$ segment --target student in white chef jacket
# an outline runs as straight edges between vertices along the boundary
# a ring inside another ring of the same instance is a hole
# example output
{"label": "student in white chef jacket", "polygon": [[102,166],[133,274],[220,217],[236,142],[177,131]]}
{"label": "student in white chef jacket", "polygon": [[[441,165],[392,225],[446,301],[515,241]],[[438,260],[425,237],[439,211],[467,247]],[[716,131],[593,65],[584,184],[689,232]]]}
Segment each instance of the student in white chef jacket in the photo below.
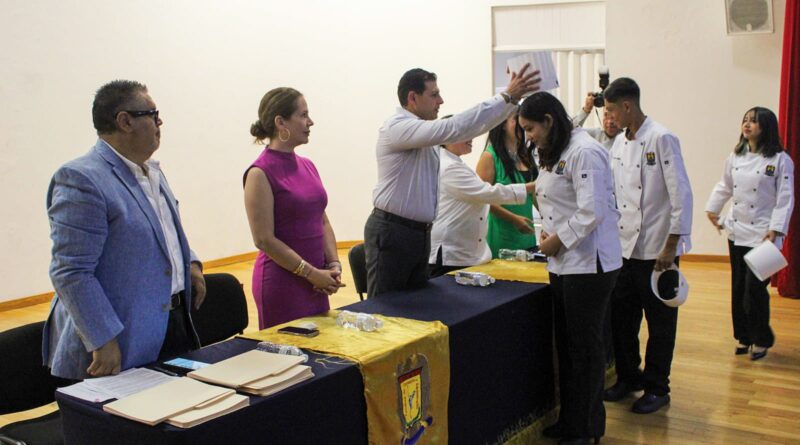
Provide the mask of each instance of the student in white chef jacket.
{"label": "student in white chef jacket", "polygon": [[[773,241],[780,249],[783,237],[787,232],[794,202],[793,189],[793,161],[783,150],[778,133],[778,123],[774,113],[765,108],[755,107],[746,112],[742,122],[740,139],[733,152],[725,161],[722,179],[715,187],[710,196],[705,209],[711,222],[718,230],[724,228],[728,233],[728,241],[732,274],[732,313],[734,337],[738,342],[735,352],[738,356],[749,352],[752,360],[763,358],[775,340],[770,324],[769,294],[767,290],[768,280],[760,281],[745,263],[743,258],[746,253],[766,240]],[[718,216],[726,202],[732,198],[733,202],[727,215],[722,222]]]}
{"label": "student in white chef jacket", "polygon": [[523,204],[534,189],[534,183],[505,185],[499,184],[492,185],[480,179],[476,172],[466,165],[460,157],[472,151],[472,140],[462,142],[442,145],[440,149],[440,177],[438,211],[431,230],[431,250],[429,260],[429,270],[431,278],[443,275],[453,270],[485,263],[492,259],[491,251],[486,241],[489,204]]}
{"label": "student in white chef jacket", "polygon": [[[651,290],[651,275],[654,270],[661,271],[678,264],[679,257],[690,250],[693,196],[681,153],[679,140],[673,133],[644,114],[640,107],[640,91],[636,82],[628,78],[618,78],[607,87],[604,93],[607,115],[626,131],[617,137],[610,152],[617,204],[622,216],[619,226],[624,259],[611,304],[611,326],[616,363],[617,383],[605,392],[605,401],[619,401],[633,391],[644,389],[644,394],[631,406],[634,412],[644,414],[656,411],[669,403],[669,380],[677,326],[678,309],[664,305]],[[643,373],[639,368],[641,361],[638,336],[643,314],[647,317],[649,334]]]}
{"label": "student in white chef jacket", "polygon": [[554,303],[554,320],[556,344],[558,352],[561,404],[558,422],[544,431],[547,437],[561,437],[561,444],[587,444],[600,439],[605,433],[605,412],[603,404],[603,389],[606,365],[604,337],[604,320],[609,300],[622,260],[621,248],[617,226],[619,214],[615,207],[612,178],[607,151],[583,129],[574,129],[562,104],[550,93],[540,92],[528,97],[521,106],[519,121],[527,136],[537,147],[540,163],[540,173],[536,183],[535,193],[543,223],[540,251],[548,256],[548,268]]}

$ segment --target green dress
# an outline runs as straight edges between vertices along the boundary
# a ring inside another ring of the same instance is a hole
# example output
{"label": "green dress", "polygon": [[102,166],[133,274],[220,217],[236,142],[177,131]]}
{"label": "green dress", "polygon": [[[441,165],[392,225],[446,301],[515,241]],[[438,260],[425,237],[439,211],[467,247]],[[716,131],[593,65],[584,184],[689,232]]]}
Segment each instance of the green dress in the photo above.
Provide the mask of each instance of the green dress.
{"label": "green dress", "polygon": [[[510,223],[496,216],[490,212],[488,219],[487,241],[492,253],[492,258],[498,258],[498,252],[500,248],[517,249],[527,249],[537,246],[535,234],[522,234]],[[495,172],[495,183],[507,185],[512,183],[506,172],[502,162],[490,144],[486,149],[493,156]],[[533,215],[533,198],[529,193],[524,204],[517,204],[503,205],[502,207],[517,215],[532,219]],[[516,183],[522,183],[526,182],[522,172],[514,170]]]}

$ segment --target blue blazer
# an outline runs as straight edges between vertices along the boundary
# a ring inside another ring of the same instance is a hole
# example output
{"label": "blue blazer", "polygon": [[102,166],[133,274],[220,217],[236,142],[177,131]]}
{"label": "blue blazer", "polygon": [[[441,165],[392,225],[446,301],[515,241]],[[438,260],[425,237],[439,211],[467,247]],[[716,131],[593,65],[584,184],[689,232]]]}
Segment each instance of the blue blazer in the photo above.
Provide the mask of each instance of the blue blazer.
{"label": "blue blazer", "polygon": [[[53,175],[47,195],[47,205],[53,244],[50,275],[55,291],[43,336],[43,359],[54,375],[72,379],[88,378],[86,371],[92,360],[91,352],[116,337],[121,351],[121,370],[156,361],[165,336],[171,295],[171,265],[165,240],[158,217],[128,166],[101,139],[89,153],[64,165]],[[161,180],[161,190],[169,205],[176,227],[183,255],[186,299],[184,310],[191,308],[190,262],[198,260],[189,248],[179,217],[177,203],[166,181]]]}

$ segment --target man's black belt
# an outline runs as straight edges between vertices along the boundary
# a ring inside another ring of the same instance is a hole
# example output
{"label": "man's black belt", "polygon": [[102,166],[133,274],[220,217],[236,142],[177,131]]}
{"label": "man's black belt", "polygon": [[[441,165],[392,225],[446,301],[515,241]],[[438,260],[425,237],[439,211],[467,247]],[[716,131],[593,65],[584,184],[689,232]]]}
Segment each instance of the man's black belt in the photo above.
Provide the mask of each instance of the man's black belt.
{"label": "man's black belt", "polygon": [[427,223],[416,221],[400,216],[375,208],[372,213],[375,216],[381,219],[392,222],[400,224],[414,230],[422,231],[426,231],[430,230],[432,223]]}
{"label": "man's black belt", "polygon": [[179,308],[183,305],[185,298],[185,296],[184,291],[181,291],[177,293],[172,295],[171,298],[170,305],[169,309],[172,310]]}

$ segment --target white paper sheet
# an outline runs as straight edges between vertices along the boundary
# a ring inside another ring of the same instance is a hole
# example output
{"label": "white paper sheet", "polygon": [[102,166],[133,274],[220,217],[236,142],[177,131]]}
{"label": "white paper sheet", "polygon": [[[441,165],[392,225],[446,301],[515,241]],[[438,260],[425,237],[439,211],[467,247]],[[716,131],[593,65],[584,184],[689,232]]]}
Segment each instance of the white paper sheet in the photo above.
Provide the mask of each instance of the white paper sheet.
{"label": "white paper sheet", "polygon": [[531,65],[525,73],[529,73],[538,70],[540,71],[539,76],[541,78],[540,91],[547,91],[555,89],[559,87],[559,83],[553,60],[551,51],[535,51],[537,52],[526,53],[508,60],[507,65],[507,75],[510,82],[512,72],[518,73],[528,62]]}
{"label": "white paper sheet", "polygon": [[143,368],[133,368],[122,372],[117,375],[88,379],[76,384],[58,389],[59,392],[84,400],[97,403],[112,399],[119,399],[167,382],[175,378],[154,370]]}

